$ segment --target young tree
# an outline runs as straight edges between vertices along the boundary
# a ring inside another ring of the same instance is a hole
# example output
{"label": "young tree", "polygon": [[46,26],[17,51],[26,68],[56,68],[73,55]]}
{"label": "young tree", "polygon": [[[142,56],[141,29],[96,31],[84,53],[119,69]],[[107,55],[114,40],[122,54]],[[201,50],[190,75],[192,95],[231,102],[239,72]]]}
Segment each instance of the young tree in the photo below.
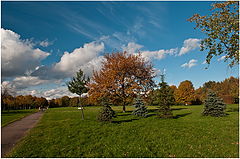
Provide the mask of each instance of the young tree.
{"label": "young tree", "polygon": [[138,94],[138,97],[136,98],[133,106],[136,108],[132,113],[134,115],[141,117],[147,117],[148,112],[147,109],[144,104],[142,100]]}
{"label": "young tree", "polygon": [[195,94],[193,85],[191,81],[186,80],[182,82],[181,82],[179,86],[178,87],[178,88],[175,92],[175,98],[177,103],[180,104],[189,105],[193,103],[191,102],[195,100]]}
{"label": "young tree", "polygon": [[159,83],[160,89],[157,90],[156,99],[158,103],[159,107],[159,112],[158,116],[161,118],[172,118],[173,116],[170,106],[174,104],[175,102],[173,91],[174,90],[170,88],[164,80],[164,75],[161,75],[161,83]]}
{"label": "young tree", "polygon": [[88,91],[87,85],[90,80],[89,78],[86,78],[82,70],[80,68],[79,72],[76,73],[76,77],[73,77],[71,81],[67,83],[68,88],[70,92],[75,93],[79,95],[79,103],[81,107],[82,117],[83,121],[84,120],[84,116],[83,107],[81,103],[80,102],[81,95],[84,93],[87,93]]}
{"label": "young tree", "polygon": [[227,2],[213,3],[211,11],[213,11],[211,15],[207,16],[201,16],[198,14],[193,15],[188,21],[192,22],[196,22],[196,28],[202,29],[200,30],[208,36],[201,41],[201,51],[208,50],[208,54],[205,61],[209,64],[213,56],[224,55],[225,61],[230,60],[230,67],[234,66],[235,64],[239,64],[239,1],[225,1]]}
{"label": "young tree", "polygon": [[109,101],[107,97],[102,97],[101,99],[103,107],[102,108],[100,111],[97,119],[99,120],[97,121],[106,122],[111,122],[113,117],[115,117],[115,113],[112,109],[110,105]]}
{"label": "young tree", "polygon": [[208,115],[217,117],[224,116],[226,115],[224,111],[226,108],[226,104],[223,103],[223,100],[218,97],[217,97],[216,93],[212,92],[214,91],[209,91],[208,96],[207,94],[207,99],[205,101],[205,106],[204,110],[202,114],[205,116],[209,116]]}
{"label": "young tree", "polygon": [[131,101],[136,95],[138,91],[146,95],[152,89],[154,85],[154,81],[152,80],[154,76],[154,71],[152,65],[143,58],[142,58],[141,54],[136,55],[132,54],[128,54],[127,52],[119,52],[105,55],[105,60],[103,63],[102,68],[99,72],[94,72],[93,77],[93,82],[89,84],[90,89],[89,93],[91,100],[98,100],[104,96],[108,96],[112,102],[115,101],[121,101],[123,108],[124,113],[126,109],[125,107],[128,101]]}

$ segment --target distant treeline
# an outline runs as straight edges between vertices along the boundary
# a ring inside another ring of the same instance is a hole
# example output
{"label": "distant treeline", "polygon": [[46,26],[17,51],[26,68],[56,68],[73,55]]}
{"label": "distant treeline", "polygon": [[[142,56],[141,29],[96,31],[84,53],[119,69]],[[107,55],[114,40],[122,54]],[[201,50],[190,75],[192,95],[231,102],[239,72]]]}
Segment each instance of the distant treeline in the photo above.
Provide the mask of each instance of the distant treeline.
{"label": "distant treeline", "polygon": [[[169,87],[174,91],[175,104],[194,105],[202,104],[204,101],[209,90],[213,90],[219,96],[223,99],[226,104],[233,104],[239,102],[239,78],[231,77],[221,82],[210,81],[205,83],[199,88],[195,90],[191,81],[186,80],[186,81],[181,82],[179,86],[177,87],[173,85]],[[96,103],[91,101],[92,97],[81,97],[83,98],[75,97],[71,98],[67,96],[64,96],[60,98],[48,100],[43,97],[36,97],[29,95],[22,96],[22,95],[14,97],[8,94],[2,94],[1,102],[1,106],[2,110],[19,109],[30,109],[42,107],[48,107],[52,108],[57,107],[77,107],[80,103],[84,106],[102,105],[100,103]],[[158,89],[156,89],[149,93],[148,97],[144,99],[145,103],[149,105],[157,105],[157,96],[156,96]],[[133,97],[128,99],[128,105],[132,105]],[[117,100],[112,103],[114,105],[121,105],[121,103]]]}

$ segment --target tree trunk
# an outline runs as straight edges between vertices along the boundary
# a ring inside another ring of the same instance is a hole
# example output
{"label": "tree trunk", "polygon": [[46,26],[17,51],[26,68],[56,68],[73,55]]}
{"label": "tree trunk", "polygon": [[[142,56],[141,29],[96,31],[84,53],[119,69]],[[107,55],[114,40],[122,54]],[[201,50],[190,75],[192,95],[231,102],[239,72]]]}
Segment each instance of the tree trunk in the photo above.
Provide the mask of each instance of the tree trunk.
{"label": "tree trunk", "polygon": [[125,101],[123,103],[123,113],[127,112],[126,111],[126,108]]}
{"label": "tree trunk", "polygon": [[80,100],[80,95],[79,98],[79,104],[81,108],[82,120],[84,120],[84,116],[83,107]]}
{"label": "tree trunk", "polygon": [[126,108],[124,104],[123,106],[123,113],[127,112],[126,111]]}

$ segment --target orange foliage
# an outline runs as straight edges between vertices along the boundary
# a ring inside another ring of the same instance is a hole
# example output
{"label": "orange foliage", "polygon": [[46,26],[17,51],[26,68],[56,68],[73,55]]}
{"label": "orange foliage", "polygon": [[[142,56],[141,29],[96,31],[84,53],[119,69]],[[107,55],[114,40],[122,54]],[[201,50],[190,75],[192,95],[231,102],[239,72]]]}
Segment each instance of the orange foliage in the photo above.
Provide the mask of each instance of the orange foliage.
{"label": "orange foliage", "polygon": [[117,102],[121,102],[125,110],[125,105],[129,102],[131,102],[133,97],[135,97],[138,92],[145,95],[151,90],[154,85],[152,78],[154,77],[154,73],[152,65],[141,57],[141,54],[135,55],[131,54],[127,54],[127,52],[119,53],[114,53],[105,55],[105,59],[106,59],[103,63],[102,69],[98,72],[94,72],[92,80],[93,80],[89,85],[89,93],[91,101],[95,101],[95,102],[99,101],[102,97],[107,96],[113,103]]}
{"label": "orange foliage", "polygon": [[184,104],[189,105],[193,103],[191,102],[195,100],[195,94],[193,85],[191,81],[186,80],[186,81],[181,82],[179,86],[178,85],[178,89],[175,92],[175,99],[178,104]]}

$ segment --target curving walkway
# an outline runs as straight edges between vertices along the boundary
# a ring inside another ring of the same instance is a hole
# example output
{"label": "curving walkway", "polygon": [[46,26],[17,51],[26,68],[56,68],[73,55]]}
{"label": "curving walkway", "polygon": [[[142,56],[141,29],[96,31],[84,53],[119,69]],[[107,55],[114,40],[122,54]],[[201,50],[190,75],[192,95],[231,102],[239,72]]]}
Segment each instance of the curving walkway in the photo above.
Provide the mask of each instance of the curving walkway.
{"label": "curving walkway", "polygon": [[9,152],[21,138],[25,136],[27,131],[34,127],[41,117],[42,117],[43,113],[42,111],[35,113],[21,119],[6,126],[2,128],[1,129],[1,157],[3,157]]}

